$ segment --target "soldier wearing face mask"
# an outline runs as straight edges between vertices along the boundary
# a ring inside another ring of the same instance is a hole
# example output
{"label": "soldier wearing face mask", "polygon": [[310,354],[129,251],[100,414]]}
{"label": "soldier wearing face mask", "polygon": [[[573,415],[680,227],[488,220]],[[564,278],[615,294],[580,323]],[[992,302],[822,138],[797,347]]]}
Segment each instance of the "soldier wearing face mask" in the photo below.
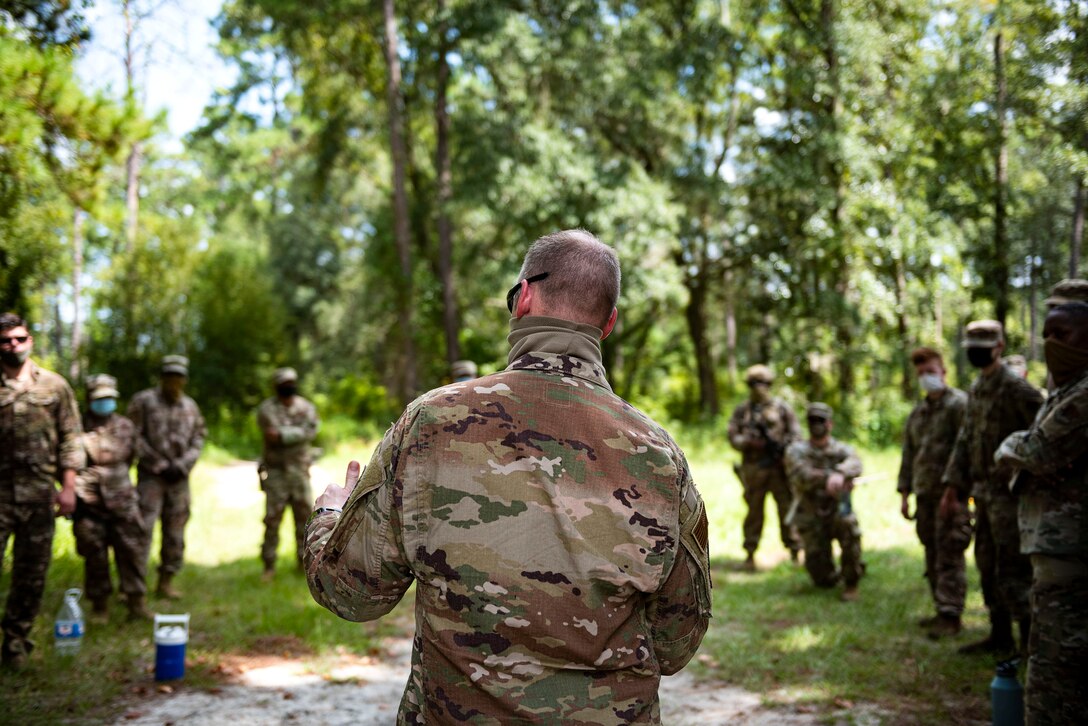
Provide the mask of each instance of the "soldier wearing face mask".
{"label": "soldier wearing face mask", "polygon": [[124,596],[131,620],[149,619],[153,616],[146,606],[146,562],[144,555],[146,536],[136,491],[128,473],[135,456],[136,433],[133,422],[116,412],[118,396],[117,382],[114,377],[103,374],[88,378],[88,411],[83,420],[84,431],[83,440],[88,466],[77,475],[77,503],[73,528],[78,552],[85,561],[85,591],[93,604],[92,619],[101,622],[108,620],[108,600],[113,590],[110,571],[109,553],[112,546],[120,579],[120,589]]}
{"label": "soldier wearing face mask", "polygon": [[938,508],[943,489],[940,481],[959,431],[966,407],[967,395],[946,383],[946,372],[941,354],[932,348],[921,347],[912,352],[910,358],[924,397],[913,409],[905,424],[901,466],[898,479],[898,490],[901,496],[901,512],[904,518],[911,519],[909,497],[914,494],[916,531],[925,551],[925,573],[937,611],[937,615],[920,620],[920,626],[934,628],[930,632],[932,638],[959,632],[966,591],[966,570],[964,553],[972,537],[969,515],[965,507],[947,524],[938,517]]}
{"label": "soldier wearing face mask", "polygon": [[994,457],[997,461],[1020,471],[1010,485],[1019,495],[1019,521],[1022,553],[1031,557],[1033,572],[1031,602],[1033,623],[1029,647],[1029,666],[1026,687],[1026,720],[1027,724],[1080,723],[1088,707],[1088,684],[1083,676],[1088,663],[1088,641],[1083,634],[1088,617],[1088,427],[1088,303],[1067,301],[1051,308],[1044,326],[1044,346],[1047,365],[1057,387],[1039,412],[1030,430],[1008,436]]}
{"label": "soldier wearing face mask", "polygon": [[1028,428],[1043,400],[1042,394],[1000,361],[1005,344],[1002,326],[994,320],[978,320],[966,326],[964,346],[969,361],[980,373],[970,389],[966,413],[942,480],[946,488],[939,507],[939,516],[950,524],[961,514],[971,496],[975,503],[975,558],[990,619],[990,634],[982,640],[963,647],[960,652],[1009,653],[1015,648],[1012,631],[1012,620],[1019,621],[1022,648],[1026,650],[1031,624],[1028,600],[1032,573],[1030,560],[1021,554],[1016,501],[1007,486],[1010,473],[1006,467],[995,465],[993,456],[1001,442],[1011,433]]}
{"label": "soldier wearing face mask", "polygon": [[294,525],[297,561],[301,567],[305,543],[306,525],[313,503],[309,470],[312,462],[310,445],[318,432],[319,422],[314,404],[297,394],[298,377],[294,368],[279,368],[273,375],[276,395],[265,400],[259,405],[257,417],[264,443],[264,451],[259,469],[262,488],[266,494],[265,533],[261,553],[266,582],[274,576],[280,526],[286,507],[291,506]]}
{"label": "soldier wearing face mask", "polygon": [[742,453],[742,461],[736,472],[741,482],[748,511],[743,524],[744,546],[747,554],[744,570],[755,571],[754,555],[759,543],[764,524],[764,507],[768,493],[774,497],[778,513],[780,534],[784,546],[790,551],[792,560],[797,561],[800,545],[800,538],[786,521],[792,498],[789,482],[785,471],[784,454],[789,444],[801,438],[800,427],[796,416],[788,404],[769,393],[774,377],[770,369],[763,365],[754,365],[745,372],[750,393],[749,398],[734,410],[728,426],[728,437],[732,445]]}

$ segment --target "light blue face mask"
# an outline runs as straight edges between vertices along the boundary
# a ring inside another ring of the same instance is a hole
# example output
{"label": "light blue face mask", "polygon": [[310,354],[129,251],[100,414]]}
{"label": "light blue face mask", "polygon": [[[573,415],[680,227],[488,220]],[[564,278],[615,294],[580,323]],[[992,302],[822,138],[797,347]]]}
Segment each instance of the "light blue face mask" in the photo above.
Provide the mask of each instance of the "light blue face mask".
{"label": "light blue face mask", "polygon": [[105,417],[110,415],[116,410],[117,402],[115,398],[100,398],[91,401],[89,404],[90,410],[95,414],[101,417]]}

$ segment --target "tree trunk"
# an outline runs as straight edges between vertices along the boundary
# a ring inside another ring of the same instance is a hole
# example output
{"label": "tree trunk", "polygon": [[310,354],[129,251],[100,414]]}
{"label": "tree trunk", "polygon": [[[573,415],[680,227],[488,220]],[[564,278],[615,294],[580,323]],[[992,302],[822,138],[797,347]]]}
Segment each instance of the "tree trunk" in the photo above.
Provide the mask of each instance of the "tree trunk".
{"label": "tree trunk", "polygon": [[716,416],[720,411],[720,405],[707,328],[705,309],[706,299],[706,280],[699,277],[687,279],[687,287],[689,294],[689,300],[685,310],[685,314],[695,354],[700,395],[699,410],[702,415]]}
{"label": "tree trunk", "polygon": [[1073,278],[1078,277],[1080,264],[1081,248],[1085,223],[1085,177],[1078,177],[1074,197],[1074,210],[1069,262],[1069,272],[1068,277]]}
{"label": "tree trunk", "polygon": [[1003,34],[999,29],[994,40],[995,85],[995,112],[997,116],[997,136],[995,150],[993,272],[995,318],[1004,326],[1009,311],[1008,289],[1009,272],[1006,197],[1008,182],[1007,157],[1007,84],[1005,76]]}
{"label": "tree trunk", "polygon": [[71,331],[69,379],[74,385],[78,385],[81,375],[81,367],[80,363],[82,335],[81,314],[80,306],[82,291],[81,280],[83,269],[84,226],[85,214],[82,209],[76,207],[73,217],[73,230],[72,234],[73,252],[73,271],[72,275],[73,295],[73,318]]}
{"label": "tree trunk", "polygon": [[400,265],[398,285],[398,318],[402,342],[402,362],[398,393],[402,401],[406,403],[415,395],[417,384],[412,318],[413,293],[408,204],[405,183],[406,155],[403,124],[404,120],[401,111],[401,71],[398,53],[398,35],[394,0],[383,0],[384,32],[384,54],[387,67],[387,96],[390,148],[393,165],[392,175],[393,191],[393,215],[394,239]]}
{"label": "tree trunk", "polygon": [[439,42],[437,84],[435,104],[437,191],[437,225],[439,241],[439,273],[443,299],[443,323],[445,335],[447,364],[451,365],[460,358],[459,335],[459,314],[452,268],[452,224],[449,214],[449,207],[452,196],[452,177],[449,144],[450,121],[447,104],[447,92],[450,74],[448,61],[449,45],[449,32],[446,0],[438,0],[438,11],[441,18],[438,28]]}
{"label": "tree trunk", "polygon": [[1037,306],[1037,297],[1036,284],[1037,272],[1035,266],[1035,254],[1033,249],[1029,258],[1028,272],[1029,282],[1029,314],[1030,318],[1029,327],[1029,333],[1028,360],[1033,361],[1037,359],[1038,323]]}
{"label": "tree trunk", "polygon": [[724,274],[725,299],[724,304],[725,326],[725,349],[728,376],[730,388],[735,390],[737,379],[737,357],[736,353],[737,337],[737,331],[735,309],[735,291],[733,285],[733,275],[731,270],[727,270]]}
{"label": "tree trunk", "polygon": [[[139,197],[139,185],[142,157],[142,143],[137,139],[133,143],[126,161],[126,252],[130,253],[134,250],[138,229]],[[135,61],[133,43],[135,27],[130,0],[123,0],[122,9],[125,25],[124,61],[126,78],[126,95],[129,103],[134,103],[135,93]]]}

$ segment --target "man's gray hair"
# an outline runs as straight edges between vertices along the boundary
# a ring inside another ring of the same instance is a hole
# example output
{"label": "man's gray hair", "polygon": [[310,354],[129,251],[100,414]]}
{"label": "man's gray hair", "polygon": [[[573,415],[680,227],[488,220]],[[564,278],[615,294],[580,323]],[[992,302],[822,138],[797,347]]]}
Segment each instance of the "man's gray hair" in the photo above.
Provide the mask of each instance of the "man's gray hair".
{"label": "man's gray hair", "polygon": [[573,229],[542,236],[532,244],[526,254],[519,276],[519,281],[542,273],[548,273],[547,279],[531,284],[539,288],[548,311],[558,317],[602,327],[606,324],[618,300],[621,280],[620,264],[616,252],[585,229]]}

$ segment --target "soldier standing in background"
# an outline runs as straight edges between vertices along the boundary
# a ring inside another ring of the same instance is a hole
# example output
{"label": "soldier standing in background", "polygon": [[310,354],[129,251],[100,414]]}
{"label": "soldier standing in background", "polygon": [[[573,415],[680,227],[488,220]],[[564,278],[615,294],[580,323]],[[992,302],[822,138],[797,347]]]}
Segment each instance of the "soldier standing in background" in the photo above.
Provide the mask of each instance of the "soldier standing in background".
{"label": "soldier standing in background", "polygon": [[73,528],[78,552],[85,562],[85,592],[93,604],[92,617],[104,623],[108,618],[108,600],[113,590],[108,552],[112,546],[130,620],[149,619],[153,616],[146,606],[146,536],[136,491],[130,479],[129,471],[135,455],[135,428],[130,420],[115,412],[119,395],[116,378],[103,374],[88,378],[88,411],[83,419],[84,431],[83,440],[88,466],[77,475],[77,503]]}
{"label": "soldier standing in background", "polygon": [[743,524],[744,545],[747,555],[744,567],[747,571],[756,571],[754,553],[758,547],[764,524],[765,500],[769,492],[776,502],[782,544],[790,551],[792,561],[797,561],[800,544],[793,528],[785,521],[793,499],[784,464],[784,453],[791,443],[801,438],[801,430],[797,418],[789,406],[780,399],[771,396],[770,387],[774,377],[770,369],[763,365],[754,365],[747,370],[745,378],[750,391],[749,399],[735,408],[728,426],[728,436],[732,445],[742,453],[742,463],[735,469],[741,482],[748,511]]}
{"label": "soldier standing in background", "polygon": [[[5,667],[22,668],[34,645],[28,636],[41,605],[46,575],[51,558],[56,516],[70,515],[76,507],[76,473],[84,464],[79,416],[74,393],[63,377],[39,367],[30,357],[34,342],[26,320],[12,312],[0,314],[0,519],[0,559],[6,549],[9,537],[14,537],[12,575],[2,623],[4,638],[0,659]],[[57,480],[63,485],[60,491],[56,491]]]}
{"label": "soldier standing in background", "polygon": [[981,373],[970,388],[966,413],[942,480],[945,488],[938,514],[949,523],[959,516],[971,495],[975,502],[975,557],[980,576],[984,599],[989,611],[991,631],[985,639],[960,648],[960,653],[1013,651],[1012,619],[1019,621],[1022,648],[1026,650],[1031,625],[1028,598],[1032,575],[1030,561],[1020,550],[1016,500],[1007,487],[1008,472],[994,464],[993,456],[999,445],[1009,434],[1029,427],[1042,402],[1042,394],[1000,361],[1005,344],[1002,326],[994,320],[979,320],[967,324],[964,344],[969,362]]}
{"label": "soldier standing in background", "polygon": [[150,556],[150,543],[156,521],[162,520],[162,542],[157,595],[173,599],[181,597],[171,583],[184,562],[184,529],[190,515],[190,496],[189,475],[203,448],[206,432],[204,420],[196,403],[183,392],[188,375],[188,359],[180,355],[168,355],[163,359],[159,386],[139,392],[132,398],[127,412],[135,427],[137,435],[138,477],[137,487],[146,534],[145,565]]}
{"label": "soldier standing in background", "polygon": [[1081,302],[1088,303],[1088,280],[1077,278],[1062,279],[1052,287],[1049,295],[1044,301],[1044,305],[1050,310],[1059,305],[1074,302]]}
{"label": "soldier standing in background", "polygon": [[460,360],[454,362],[451,367],[451,377],[454,382],[462,382],[471,380],[477,377],[477,366],[474,361],[468,360]]}
{"label": "soldier standing in background", "polygon": [[318,432],[319,422],[314,404],[297,394],[297,372],[292,368],[278,368],[273,375],[276,395],[263,401],[258,408],[257,421],[263,437],[264,447],[260,468],[261,486],[266,495],[265,530],[261,553],[264,568],[263,577],[267,582],[274,576],[280,525],[286,506],[291,506],[294,525],[297,561],[301,569],[305,542],[305,531],[313,500],[309,471],[312,460],[310,445]]}
{"label": "soldier standing in background", "polygon": [[1044,327],[1044,347],[1047,366],[1057,386],[1039,412],[1030,430],[1013,434],[1002,443],[995,457],[1001,464],[1020,470],[1010,485],[1019,496],[1019,522],[1022,552],[1031,558],[1033,577],[1031,594],[1032,626],[1028,649],[1029,663],[1026,687],[1026,713],[1028,725],[1081,723],[1088,711],[1088,682],[1084,675],[1088,665],[1088,427],[1088,304],[1082,302],[1060,303],[1049,312]]}
{"label": "soldier standing in background", "polygon": [[935,637],[959,632],[966,592],[966,570],[964,554],[972,535],[968,513],[963,509],[954,520],[946,523],[938,518],[938,507],[943,490],[941,480],[963,419],[967,398],[964,392],[947,385],[942,355],[934,349],[922,347],[913,351],[910,356],[924,397],[913,409],[905,424],[902,457],[898,480],[902,516],[910,520],[909,497],[914,493],[916,530],[925,551],[925,573],[937,611],[937,616],[925,618],[920,624],[935,629],[931,632]]}
{"label": "soldier standing in background", "polygon": [[[842,580],[844,584],[843,601],[855,601],[858,596],[858,583],[864,572],[860,529],[850,498],[855,479],[861,476],[862,464],[853,447],[832,437],[833,413],[829,405],[813,402],[807,409],[807,422],[811,438],[792,443],[785,454],[786,468],[798,502],[793,521],[801,535],[805,552],[804,564],[814,584],[822,588],[832,587]],[[841,548],[841,570],[837,570],[833,561],[832,540],[838,540]]]}

